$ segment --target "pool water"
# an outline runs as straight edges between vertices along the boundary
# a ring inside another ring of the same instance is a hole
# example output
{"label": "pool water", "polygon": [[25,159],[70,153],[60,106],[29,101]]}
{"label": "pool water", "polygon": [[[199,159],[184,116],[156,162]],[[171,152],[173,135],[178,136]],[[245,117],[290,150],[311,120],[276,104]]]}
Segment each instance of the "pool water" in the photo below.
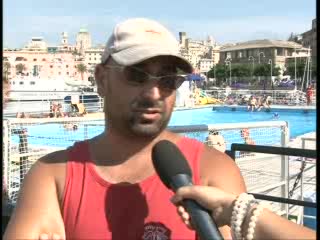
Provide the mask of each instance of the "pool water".
{"label": "pool water", "polygon": [[[232,123],[271,121],[286,121],[289,123],[290,135],[291,138],[310,132],[315,131],[316,127],[316,110],[310,110],[306,113],[299,110],[294,111],[290,110],[286,111],[282,110],[278,112],[279,116],[277,119],[273,118],[274,112],[267,112],[263,111],[259,112],[233,111],[226,109],[212,110],[212,108],[203,108],[199,109],[185,110],[174,111],[168,126],[196,125],[203,124]],[[74,131],[67,130],[59,123],[47,123],[38,125],[22,126],[27,128],[28,136],[28,143],[33,145],[61,147],[67,147],[71,145],[76,141],[93,137],[104,131],[103,121],[99,120],[100,121],[91,121],[88,123],[81,122],[78,129]],[[260,144],[272,145],[279,143],[280,135],[280,128],[278,131],[273,133],[273,138],[264,139],[260,139]],[[232,142],[242,142],[241,137],[239,133],[235,134],[238,136],[226,136],[223,132],[222,134],[228,142],[227,149]],[[204,141],[207,135],[205,132],[201,133],[189,133],[187,136],[194,137],[201,141]],[[19,137],[16,133],[11,136],[14,143],[19,143]],[[258,140],[255,135],[253,133],[252,137],[254,140]]]}
{"label": "pool water", "polygon": [[[170,126],[179,125],[213,124],[224,123],[258,122],[265,121],[287,121],[289,125],[290,133],[290,137],[296,137],[303,134],[317,130],[316,129],[316,110],[308,110],[306,113],[302,110],[274,110],[270,112],[262,111],[257,112],[239,111],[232,111],[231,108],[225,109],[221,107],[221,111],[218,107],[217,110],[212,110],[212,108],[200,108],[202,109],[185,110],[175,111],[172,115],[171,119],[169,123]],[[278,118],[274,118],[273,116],[276,111],[278,114]]]}

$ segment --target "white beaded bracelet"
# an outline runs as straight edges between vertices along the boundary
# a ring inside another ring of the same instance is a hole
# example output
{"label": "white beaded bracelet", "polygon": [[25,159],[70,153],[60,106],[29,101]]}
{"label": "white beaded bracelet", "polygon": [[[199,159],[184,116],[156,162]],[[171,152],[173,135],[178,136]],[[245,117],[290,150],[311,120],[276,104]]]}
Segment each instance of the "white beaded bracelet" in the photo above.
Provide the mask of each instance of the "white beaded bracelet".
{"label": "white beaded bracelet", "polygon": [[233,234],[236,239],[242,239],[242,232],[241,227],[245,218],[247,214],[248,208],[249,210],[251,205],[252,207],[253,202],[255,202],[254,196],[246,193],[241,193],[237,198],[234,205],[232,213],[231,222],[230,226]]}
{"label": "white beaded bracelet", "polygon": [[256,225],[256,223],[258,219],[259,215],[260,215],[264,208],[266,208],[270,209],[269,205],[263,203],[259,203],[255,209],[254,209],[250,218],[246,235],[246,240],[252,240],[253,238]]}

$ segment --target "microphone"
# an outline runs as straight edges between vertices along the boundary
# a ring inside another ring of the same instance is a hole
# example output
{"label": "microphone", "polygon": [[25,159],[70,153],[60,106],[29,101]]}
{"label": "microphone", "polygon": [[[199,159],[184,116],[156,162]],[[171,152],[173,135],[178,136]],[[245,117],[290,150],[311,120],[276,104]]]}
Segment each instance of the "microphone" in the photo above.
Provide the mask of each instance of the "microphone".
{"label": "microphone", "polygon": [[[161,140],[153,147],[152,152],[152,161],[155,169],[161,180],[165,186],[174,191],[178,190],[181,186],[189,186],[193,185],[192,180],[192,173],[189,165],[183,154],[181,152],[172,142],[165,140]],[[208,210],[203,207],[195,201],[190,199],[184,199],[182,203],[191,217],[192,223],[195,229],[201,240],[222,239],[220,240],[224,239],[219,231],[217,226],[213,219],[210,215]]]}

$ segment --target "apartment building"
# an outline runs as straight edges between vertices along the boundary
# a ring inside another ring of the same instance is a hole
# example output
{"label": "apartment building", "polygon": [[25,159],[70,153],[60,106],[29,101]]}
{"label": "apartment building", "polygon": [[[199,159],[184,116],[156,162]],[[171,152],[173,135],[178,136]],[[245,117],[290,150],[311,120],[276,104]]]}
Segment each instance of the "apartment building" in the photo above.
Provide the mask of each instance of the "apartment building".
{"label": "apartment building", "polygon": [[185,58],[192,64],[194,68],[199,69],[200,72],[205,72],[209,65],[218,63],[219,59],[219,54],[220,48],[210,35],[206,40],[195,40],[188,38],[185,32],[179,32],[180,54]]}
{"label": "apartment building", "polygon": [[272,64],[278,66],[283,72],[285,69],[285,65],[287,57],[292,57],[296,54],[300,56],[306,56],[309,51],[300,44],[291,41],[275,40],[263,39],[265,40],[256,40],[225,46],[220,49],[220,59],[219,63],[224,64],[227,59],[233,64],[238,63],[249,63],[253,64],[262,63],[268,63],[272,62]]}

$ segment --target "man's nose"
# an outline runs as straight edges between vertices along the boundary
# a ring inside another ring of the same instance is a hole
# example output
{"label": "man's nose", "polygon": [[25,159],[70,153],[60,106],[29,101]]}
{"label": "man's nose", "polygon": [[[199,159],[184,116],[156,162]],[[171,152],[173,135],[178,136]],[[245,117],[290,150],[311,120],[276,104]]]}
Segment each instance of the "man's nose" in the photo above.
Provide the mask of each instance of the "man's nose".
{"label": "man's nose", "polygon": [[143,89],[143,93],[144,97],[146,97],[150,99],[157,100],[161,98],[161,90],[158,84],[156,83],[152,83],[148,86],[147,86]]}

